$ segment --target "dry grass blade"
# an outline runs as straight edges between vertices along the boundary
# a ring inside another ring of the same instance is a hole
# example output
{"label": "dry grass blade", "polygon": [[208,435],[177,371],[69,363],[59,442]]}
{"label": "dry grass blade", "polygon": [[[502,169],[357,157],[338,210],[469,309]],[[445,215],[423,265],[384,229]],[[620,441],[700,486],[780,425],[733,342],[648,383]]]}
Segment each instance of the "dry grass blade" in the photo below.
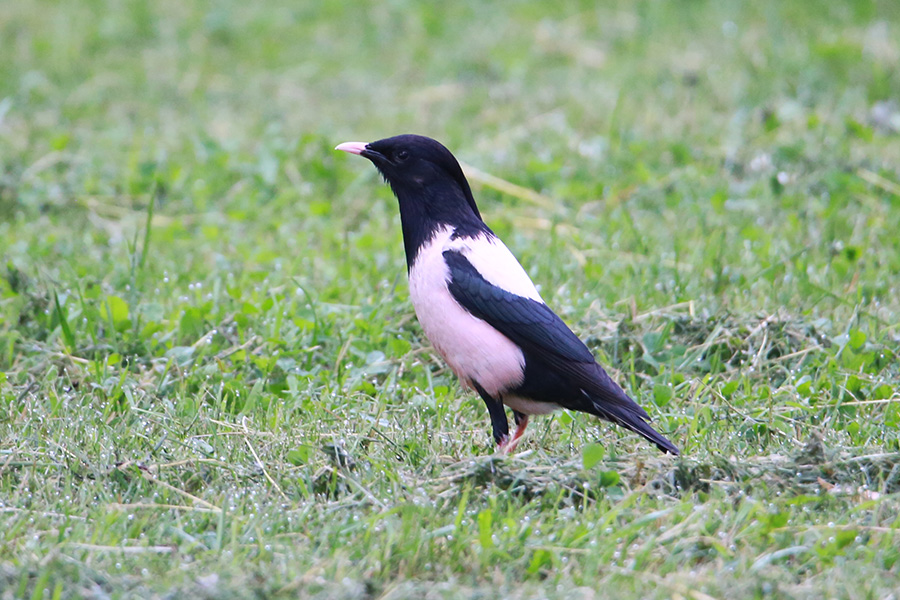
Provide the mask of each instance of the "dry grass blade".
{"label": "dry grass blade", "polygon": [[530,203],[549,211],[554,211],[558,204],[552,199],[531,189],[516,184],[485,172],[473,166],[464,163],[460,163],[466,176],[469,180],[500,192]]}

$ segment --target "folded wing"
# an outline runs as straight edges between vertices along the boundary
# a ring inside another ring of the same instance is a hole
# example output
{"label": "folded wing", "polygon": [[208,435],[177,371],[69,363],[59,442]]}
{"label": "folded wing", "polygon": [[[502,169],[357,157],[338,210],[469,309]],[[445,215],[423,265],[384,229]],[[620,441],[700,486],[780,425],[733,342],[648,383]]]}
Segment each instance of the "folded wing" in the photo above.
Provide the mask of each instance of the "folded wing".
{"label": "folded wing", "polygon": [[[608,375],[595,360],[591,352],[557,315],[543,303],[514,294],[488,282],[462,253],[455,250],[446,250],[442,253],[450,272],[448,288],[455,300],[474,316],[485,321],[522,348],[527,357],[541,362],[569,380],[582,390],[584,397],[573,408],[590,412],[637,432],[656,444],[662,450],[677,454],[678,450],[666,439],[648,425],[649,417]],[[566,406],[566,399],[561,398],[561,405]]]}

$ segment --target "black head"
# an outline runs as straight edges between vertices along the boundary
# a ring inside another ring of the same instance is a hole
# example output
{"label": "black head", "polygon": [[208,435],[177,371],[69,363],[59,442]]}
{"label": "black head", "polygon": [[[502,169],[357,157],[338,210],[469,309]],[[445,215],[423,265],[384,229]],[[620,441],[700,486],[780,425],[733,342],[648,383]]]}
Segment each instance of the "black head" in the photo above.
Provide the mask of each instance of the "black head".
{"label": "black head", "polygon": [[398,198],[408,269],[412,267],[419,250],[442,226],[452,226],[456,236],[476,236],[491,232],[482,220],[467,181],[458,162],[449,150],[437,141],[427,137],[407,134],[384,139],[369,143],[349,142],[338,145],[336,149],[360,155],[372,161]]}
{"label": "black head", "polygon": [[419,135],[405,134],[368,143],[350,142],[339,145],[336,149],[358,154],[372,161],[400,201],[401,211],[410,210],[438,220],[452,222],[458,218],[465,220],[473,214],[480,220],[480,215],[468,183],[458,162],[449,150],[436,140]]}

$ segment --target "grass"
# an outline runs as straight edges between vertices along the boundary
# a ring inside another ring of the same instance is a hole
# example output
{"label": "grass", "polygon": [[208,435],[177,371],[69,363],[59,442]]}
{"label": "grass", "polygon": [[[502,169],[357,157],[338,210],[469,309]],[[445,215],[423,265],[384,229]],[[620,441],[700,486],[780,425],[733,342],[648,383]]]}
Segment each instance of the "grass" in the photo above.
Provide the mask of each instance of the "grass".
{"label": "grass", "polygon": [[[900,586],[900,366],[900,258],[895,236],[900,227],[900,15],[896,2],[581,2],[455,3],[26,1],[0,4],[0,364],[0,598],[539,598],[887,597]],[[661,456],[636,436],[576,413],[536,419],[518,454],[504,460],[492,455],[487,414],[480,400],[463,391],[424,341],[408,301],[396,204],[369,165],[331,150],[339,141],[372,139],[409,131],[440,138],[469,166],[482,212],[540,285],[543,294],[684,452],[679,459]]]}

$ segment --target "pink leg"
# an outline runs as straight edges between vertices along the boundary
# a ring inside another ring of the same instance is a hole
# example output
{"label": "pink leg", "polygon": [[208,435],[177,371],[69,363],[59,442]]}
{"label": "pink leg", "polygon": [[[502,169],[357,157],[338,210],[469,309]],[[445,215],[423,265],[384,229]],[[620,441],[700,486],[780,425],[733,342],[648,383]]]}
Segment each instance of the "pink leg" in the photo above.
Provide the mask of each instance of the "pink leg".
{"label": "pink leg", "polygon": [[528,423],[528,416],[524,415],[518,421],[515,433],[511,439],[508,438],[501,441],[501,443],[497,446],[499,451],[505,454],[509,454],[514,450],[525,431]]}

